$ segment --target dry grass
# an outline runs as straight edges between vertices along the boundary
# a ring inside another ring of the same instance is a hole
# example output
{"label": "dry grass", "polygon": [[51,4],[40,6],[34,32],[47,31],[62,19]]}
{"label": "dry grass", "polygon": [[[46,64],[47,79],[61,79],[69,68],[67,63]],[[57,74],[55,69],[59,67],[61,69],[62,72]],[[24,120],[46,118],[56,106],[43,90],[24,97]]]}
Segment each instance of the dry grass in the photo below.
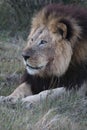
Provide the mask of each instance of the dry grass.
{"label": "dry grass", "polygon": [[[42,103],[38,105],[34,105],[27,109],[24,105],[19,102],[18,103],[14,105],[4,104],[0,104],[0,130],[87,130],[87,98],[85,97],[80,97],[73,93],[73,94],[61,96],[60,99],[56,100],[47,100]],[[0,95],[7,95],[18,85],[20,77],[22,73],[24,67],[22,63],[21,51],[26,42],[21,38],[10,38],[0,37],[1,41],[0,39]]]}

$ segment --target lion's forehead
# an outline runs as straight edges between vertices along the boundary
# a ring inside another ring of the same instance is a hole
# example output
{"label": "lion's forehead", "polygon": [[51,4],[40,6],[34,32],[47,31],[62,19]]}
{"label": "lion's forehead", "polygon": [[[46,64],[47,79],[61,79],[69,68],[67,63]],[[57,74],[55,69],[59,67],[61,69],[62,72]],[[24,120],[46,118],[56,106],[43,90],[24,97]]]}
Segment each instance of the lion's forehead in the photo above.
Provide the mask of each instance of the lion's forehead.
{"label": "lion's forehead", "polygon": [[38,28],[31,34],[33,35],[30,35],[30,38],[34,38],[35,40],[41,37],[42,37],[46,36],[49,32],[48,28],[44,26],[42,26]]}
{"label": "lion's forehead", "polygon": [[[33,38],[37,39],[38,37],[39,36],[40,36],[45,29],[46,28],[42,26],[34,30],[31,36]],[[32,33],[32,30],[31,31]]]}
{"label": "lion's forehead", "polygon": [[29,35],[28,39],[28,43],[29,45],[31,41],[32,44],[39,44],[37,43],[41,41],[39,40],[44,40],[51,43],[52,39],[52,35],[49,29],[45,26],[40,26],[42,27],[38,27],[37,29],[31,29],[30,35]]}

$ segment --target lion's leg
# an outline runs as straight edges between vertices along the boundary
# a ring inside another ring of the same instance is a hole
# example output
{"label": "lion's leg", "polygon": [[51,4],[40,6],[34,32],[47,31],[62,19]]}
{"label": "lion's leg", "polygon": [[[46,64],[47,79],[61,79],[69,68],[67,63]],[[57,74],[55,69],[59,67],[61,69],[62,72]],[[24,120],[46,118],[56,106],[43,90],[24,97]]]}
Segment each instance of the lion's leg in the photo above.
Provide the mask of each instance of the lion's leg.
{"label": "lion's leg", "polygon": [[10,95],[5,97],[3,96],[0,97],[0,102],[4,102],[8,101],[12,102],[16,102],[18,99],[23,98],[27,96],[32,95],[31,88],[30,90],[30,85],[25,83],[23,83],[17,87],[14,91],[14,92],[10,94]]}
{"label": "lion's leg", "polygon": [[30,90],[30,85],[25,83],[23,83],[17,87],[14,91],[14,92],[9,95],[8,97],[12,97],[18,99],[19,98],[23,98],[27,96],[32,95],[31,88]]}
{"label": "lion's leg", "polygon": [[54,99],[58,97],[59,97],[65,93],[66,93],[66,91],[64,87],[60,87],[62,88],[51,89],[53,90],[47,90],[43,91],[38,94],[30,96],[27,97],[22,99],[23,103],[29,103],[27,102],[32,103],[39,103],[46,100],[47,98],[50,99]]}

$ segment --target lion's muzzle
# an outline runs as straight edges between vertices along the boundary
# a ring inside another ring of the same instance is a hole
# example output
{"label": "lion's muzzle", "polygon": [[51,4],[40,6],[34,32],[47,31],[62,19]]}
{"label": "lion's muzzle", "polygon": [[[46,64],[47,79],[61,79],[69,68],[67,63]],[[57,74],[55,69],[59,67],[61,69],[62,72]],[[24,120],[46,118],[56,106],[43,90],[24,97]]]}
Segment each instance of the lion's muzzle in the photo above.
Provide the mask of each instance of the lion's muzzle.
{"label": "lion's muzzle", "polygon": [[32,49],[25,49],[22,54],[23,57],[25,61],[29,59],[34,53],[34,50]]}

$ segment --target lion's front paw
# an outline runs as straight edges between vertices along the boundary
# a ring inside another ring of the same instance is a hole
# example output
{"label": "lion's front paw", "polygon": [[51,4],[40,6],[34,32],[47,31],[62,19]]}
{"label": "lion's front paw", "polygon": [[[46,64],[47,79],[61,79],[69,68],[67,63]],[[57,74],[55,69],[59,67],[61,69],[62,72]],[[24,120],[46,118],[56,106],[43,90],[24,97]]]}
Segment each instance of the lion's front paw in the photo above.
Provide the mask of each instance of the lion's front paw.
{"label": "lion's front paw", "polygon": [[6,96],[8,97],[2,96],[0,96],[0,103],[5,104],[3,103],[12,104],[16,103],[16,99],[14,97]]}
{"label": "lion's front paw", "polygon": [[5,101],[6,97],[4,96],[0,96],[0,103],[3,103]]}

